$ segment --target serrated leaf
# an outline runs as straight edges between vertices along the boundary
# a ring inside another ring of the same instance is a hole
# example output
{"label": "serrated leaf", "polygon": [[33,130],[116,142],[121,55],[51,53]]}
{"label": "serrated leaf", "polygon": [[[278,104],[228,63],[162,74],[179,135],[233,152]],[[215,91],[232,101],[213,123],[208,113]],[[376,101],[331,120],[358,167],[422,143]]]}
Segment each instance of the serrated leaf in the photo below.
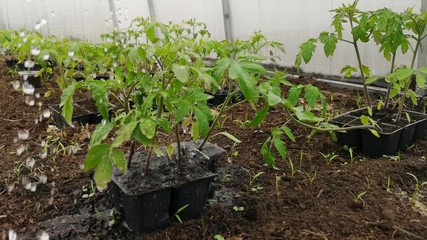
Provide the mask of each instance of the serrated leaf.
{"label": "serrated leaf", "polygon": [[157,126],[155,122],[153,120],[149,119],[142,119],[139,123],[139,127],[141,131],[141,133],[149,139],[153,139],[156,133],[156,130]]}
{"label": "serrated leaf", "polygon": [[188,66],[182,65],[174,64],[172,68],[172,70],[174,73],[176,77],[180,82],[185,83],[188,81],[189,77],[189,70]]}
{"label": "serrated leaf", "polygon": [[204,138],[207,136],[209,129],[209,121],[212,117],[210,109],[205,105],[200,105],[194,109],[194,113],[196,118],[199,131],[200,135]]}
{"label": "serrated leaf", "polygon": [[290,128],[289,128],[285,126],[281,128],[283,129],[282,130],[286,135],[292,142],[296,142],[295,136],[293,134]]}
{"label": "serrated leaf", "polygon": [[94,146],[90,148],[86,156],[84,164],[84,171],[89,171],[97,167],[101,160],[108,155],[111,145],[109,144],[100,144]]}
{"label": "serrated leaf", "polygon": [[88,84],[92,95],[92,99],[95,100],[95,103],[99,111],[99,112],[104,119],[108,119],[109,118],[108,109],[109,103],[106,83],[102,81],[86,81],[86,84]]}
{"label": "serrated leaf", "polygon": [[293,106],[295,106],[298,102],[298,100],[302,92],[302,89],[295,86],[294,86],[292,87],[291,87],[288,94],[288,98],[287,99],[289,103]]}
{"label": "serrated leaf", "polygon": [[95,170],[94,177],[94,179],[96,183],[98,189],[105,189],[110,181],[112,177],[112,164],[109,158],[103,158],[99,163]]}
{"label": "serrated leaf", "polygon": [[108,135],[114,127],[114,126],[111,122],[107,122],[104,124],[98,124],[96,127],[96,128],[92,134],[91,133],[89,148],[93,146],[101,143]]}
{"label": "serrated leaf", "polygon": [[176,111],[176,122],[180,122],[181,121],[191,112],[193,105],[192,103],[186,100],[181,100],[178,105],[178,107]]}
{"label": "serrated leaf", "polygon": [[71,125],[72,121],[73,111],[73,98],[76,88],[77,88],[75,82],[64,89],[61,96],[60,106],[62,107],[62,114],[67,123]]}
{"label": "serrated leaf", "polygon": [[117,134],[112,144],[112,147],[118,147],[124,142],[129,140],[132,135],[132,134],[138,123],[137,121],[133,121],[121,127],[117,132]]}
{"label": "serrated leaf", "polygon": [[121,151],[117,148],[113,148],[110,156],[113,163],[119,170],[125,173],[127,172],[127,162],[122,151]]}
{"label": "serrated leaf", "polygon": [[427,76],[427,67],[422,67],[418,68],[418,71],[424,75]]}
{"label": "serrated leaf", "polygon": [[258,126],[265,118],[268,113],[269,107],[266,103],[265,105],[261,110],[257,111],[256,115],[255,116],[250,123],[249,126],[252,127]]}
{"label": "serrated leaf", "polygon": [[351,77],[353,72],[355,72],[353,73],[357,72],[357,69],[354,67],[347,65],[346,66],[342,68],[340,74],[345,74],[343,75],[347,78]]}
{"label": "serrated leaf", "polygon": [[274,155],[270,150],[268,147],[267,143],[264,143],[262,146],[261,150],[261,154],[263,158],[267,164],[274,167],[275,165],[275,159]]}
{"label": "serrated leaf", "polygon": [[337,42],[338,44],[338,39],[335,34],[332,33],[322,32],[319,38],[320,42],[324,44],[324,52],[326,56],[327,57],[332,56],[334,53],[336,48]]}
{"label": "serrated leaf", "polygon": [[320,94],[320,92],[318,88],[313,86],[309,84],[305,88],[305,93],[304,97],[310,107],[313,108],[316,106],[318,98],[319,98]]}
{"label": "serrated leaf", "polygon": [[307,41],[301,44],[299,48],[300,48],[300,52],[299,53],[305,63],[308,63],[311,59],[314,53],[316,48],[316,44],[317,40],[313,38],[312,38]]}
{"label": "serrated leaf", "polygon": [[423,76],[419,75],[416,75],[416,83],[419,88],[425,88],[426,84],[426,80]]}
{"label": "serrated leaf", "polygon": [[282,102],[282,98],[279,96],[275,94],[271,91],[268,91],[267,95],[268,105],[270,106],[274,106]]}
{"label": "serrated leaf", "polygon": [[368,77],[370,76],[371,72],[369,67],[365,65],[362,65],[362,70],[365,76]]}
{"label": "serrated leaf", "polygon": [[245,61],[241,61],[239,62],[243,69],[251,73],[256,74],[263,74],[267,72],[267,70],[260,64],[255,62]]}
{"label": "serrated leaf", "polygon": [[273,142],[274,145],[277,150],[284,161],[286,158],[287,152],[286,143],[279,139],[274,139]]}
{"label": "serrated leaf", "polygon": [[295,113],[298,119],[302,121],[306,121],[313,122],[317,123],[323,121],[324,119],[325,118],[321,118],[314,115],[313,113],[305,111],[295,111]]}

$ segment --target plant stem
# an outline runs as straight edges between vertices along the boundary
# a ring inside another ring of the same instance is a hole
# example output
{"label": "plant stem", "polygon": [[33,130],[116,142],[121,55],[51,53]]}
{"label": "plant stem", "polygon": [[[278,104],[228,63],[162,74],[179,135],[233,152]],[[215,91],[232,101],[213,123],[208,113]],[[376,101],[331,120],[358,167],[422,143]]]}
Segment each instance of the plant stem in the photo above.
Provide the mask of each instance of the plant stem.
{"label": "plant stem", "polygon": [[[368,90],[366,82],[366,77],[364,73],[359,48],[357,42],[353,34],[353,45],[355,50],[358,63],[359,67],[359,70],[361,74],[362,82],[364,90],[365,97],[367,101],[368,106],[371,107],[373,107],[372,106]],[[353,22],[351,17],[349,17],[349,21],[351,26],[351,29],[353,29]]]}
{"label": "plant stem", "polygon": [[130,152],[128,158],[127,166],[128,170],[131,165],[131,161],[132,163],[133,156],[135,152],[135,148],[136,142],[135,140],[132,140]]}
{"label": "plant stem", "polygon": [[199,146],[198,150],[200,150],[201,151],[203,147],[206,143],[211,134],[217,123],[224,113],[227,107],[227,106],[231,99],[234,94],[238,92],[238,88],[237,87],[233,93],[232,90],[232,85],[233,84],[229,83],[227,96],[222,106],[221,107],[220,111],[216,117],[214,119],[212,123],[206,136],[203,140],[202,144]]}
{"label": "plant stem", "polygon": [[[396,122],[400,120],[402,115],[403,109],[404,104],[406,96],[407,93],[409,88],[412,81],[412,75],[407,78],[404,91],[403,94],[399,100],[398,111],[398,113],[395,120]],[[417,41],[416,45],[412,59],[411,65],[411,69],[413,69],[415,62],[418,50],[420,46],[421,42],[421,38],[419,35]]]}
{"label": "plant stem", "polygon": [[344,131],[360,129],[375,129],[375,127],[370,125],[363,125],[350,127],[336,128],[322,128],[311,125],[294,118],[287,108],[285,108],[285,113],[295,122],[305,127],[318,131],[324,131],[322,132],[331,131]]}
{"label": "plant stem", "polygon": [[[384,105],[384,109],[387,109],[389,105],[390,100],[389,99],[389,98],[391,91],[392,84],[390,83],[389,82],[386,96],[386,101]],[[390,74],[393,73],[395,64],[396,51],[392,53],[393,57],[392,55],[392,60],[391,65]]]}
{"label": "plant stem", "polygon": [[175,127],[175,131],[177,144],[177,148],[178,158],[177,157],[178,168],[181,172],[182,169],[182,160],[181,149],[181,145],[180,134],[179,136],[180,131],[179,124],[176,124]]}

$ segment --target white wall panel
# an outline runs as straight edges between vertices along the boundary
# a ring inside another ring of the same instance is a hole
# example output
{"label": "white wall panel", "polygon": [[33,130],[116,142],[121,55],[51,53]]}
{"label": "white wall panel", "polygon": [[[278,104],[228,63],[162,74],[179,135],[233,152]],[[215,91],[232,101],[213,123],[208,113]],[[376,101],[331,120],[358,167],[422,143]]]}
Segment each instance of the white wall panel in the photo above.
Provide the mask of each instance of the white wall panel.
{"label": "white wall panel", "polygon": [[[285,43],[286,54],[277,53],[281,59],[280,64],[293,67],[296,54],[301,43],[312,37],[317,37],[320,32],[331,30],[330,23],[333,14],[329,10],[339,6],[343,3],[350,3],[354,0],[230,0],[231,24],[234,39],[245,39],[255,31],[262,31],[269,39]],[[114,27],[112,15],[110,11],[109,0],[0,0],[0,27],[18,29],[22,27],[33,28],[40,19],[45,18],[48,23],[39,30],[43,33],[90,40],[96,42],[100,40],[99,34],[112,31]],[[184,20],[194,18],[207,24],[213,38],[220,40],[225,38],[222,4],[222,0],[152,0],[154,17],[159,21],[166,22],[173,21],[178,23]],[[345,64],[356,65],[354,50],[351,45],[341,42],[333,58],[325,58],[319,47],[313,61],[303,66],[303,70],[310,72],[316,72],[326,74],[337,75]],[[112,0],[115,10],[119,29],[126,28],[132,19],[137,16],[150,17],[148,0]],[[408,7],[421,8],[421,0],[359,0],[359,7],[364,10],[371,10],[383,7],[388,7],[396,11],[402,11]],[[378,52],[378,47],[371,43],[369,44],[361,44],[361,51],[364,63],[372,68],[374,74],[383,74],[388,71],[389,65]],[[398,64],[409,64],[409,55],[399,59]]]}

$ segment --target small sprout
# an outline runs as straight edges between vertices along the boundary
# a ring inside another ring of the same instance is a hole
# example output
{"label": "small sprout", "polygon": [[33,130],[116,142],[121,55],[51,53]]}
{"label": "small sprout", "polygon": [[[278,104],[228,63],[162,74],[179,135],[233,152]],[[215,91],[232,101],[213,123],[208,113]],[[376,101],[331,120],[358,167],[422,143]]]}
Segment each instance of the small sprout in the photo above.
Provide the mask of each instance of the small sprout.
{"label": "small sprout", "polygon": [[46,119],[50,117],[51,115],[51,113],[49,109],[47,109],[43,110],[43,114],[42,112],[44,118],[46,118]]}
{"label": "small sprout", "polygon": [[30,52],[31,52],[31,55],[36,56],[38,56],[39,55],[41,51],[40,48],[32,48]]}
{"label": "small sprout", "polygon": [[178,209],[176,213],[175,212],[174,216],[182,225],[182,221],[180,215],[179,217],[179,213],[180,213],[186,209],[189,205],[190,204],[187,204]]}
{"label": "small sprout", "polygon": [[35,62],[33,60],[27,59],[24,63],[25,68],[33,68],[35,64]]}
{"label": "small sprout", "polygon": [[214,235],[213,238],[216,240],[225,240],[225,239],[222,235],[216,234],[218,235]]}
{"label": "small sprout", "polygon": [[23,85],[22,86],[22,87],[24,94],[29,95],[30,95],[34,94],[35,89],[34,89],[33,85],[29,84],[26,80]]}
{"label": "small sprout", "polygon": [[12,83],[14,90],[18,90],[20,87],[20,82],[19,81],[15,81]]}

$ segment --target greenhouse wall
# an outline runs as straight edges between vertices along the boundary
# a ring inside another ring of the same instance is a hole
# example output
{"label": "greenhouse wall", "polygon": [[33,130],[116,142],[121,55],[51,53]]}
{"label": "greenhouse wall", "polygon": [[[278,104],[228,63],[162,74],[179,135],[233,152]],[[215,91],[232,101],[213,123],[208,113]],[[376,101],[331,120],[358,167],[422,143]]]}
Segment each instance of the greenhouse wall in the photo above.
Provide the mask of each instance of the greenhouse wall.
{"label": "greenhouse wall", "polygon": [[[317,37],[320,32],[331,30],[330,23],[333,14],[328,10],[353,1],[321,0],[178,0],[72,0],[0,0],[0,28],[18,29],[22,28],[35,29],[44,34],[51,34],[78,39],[84,39],[96,42],[100,41],[100,34],[110,32],[115,28],[122,29],[126,28],[135,16],[151,17],[161,22],[178,21],[195,18],[206,23],[214,39],[221,40],[226,38],[233,39],[245,39],[255,31],[261,31],[271,40],[285,43],[286,54],[276,53],[280,58],[278,65],[293,66],[298,47],[303,42],[312,37]],[[302,67],[304,71],[320,73],[330,75],[339,75],[341,68],[346,64],[356,64],[354,53],[351,45],[341,42],[333,58],[326,59],[319,48],[312,62]],[[402,11],[410,7],[419,10],[422,6],[422,0],[360,0],[359,7],[364,10],[371,10],[383,7],[388,7],[396,11]],[[385,74],[388,70],[389,66],[378,51],[378,47],[372,43],[361,45],[361,51],[365,65],[370,66],[374,74]],[[399,57],[399,64],[409,64],[409,56]]]}

